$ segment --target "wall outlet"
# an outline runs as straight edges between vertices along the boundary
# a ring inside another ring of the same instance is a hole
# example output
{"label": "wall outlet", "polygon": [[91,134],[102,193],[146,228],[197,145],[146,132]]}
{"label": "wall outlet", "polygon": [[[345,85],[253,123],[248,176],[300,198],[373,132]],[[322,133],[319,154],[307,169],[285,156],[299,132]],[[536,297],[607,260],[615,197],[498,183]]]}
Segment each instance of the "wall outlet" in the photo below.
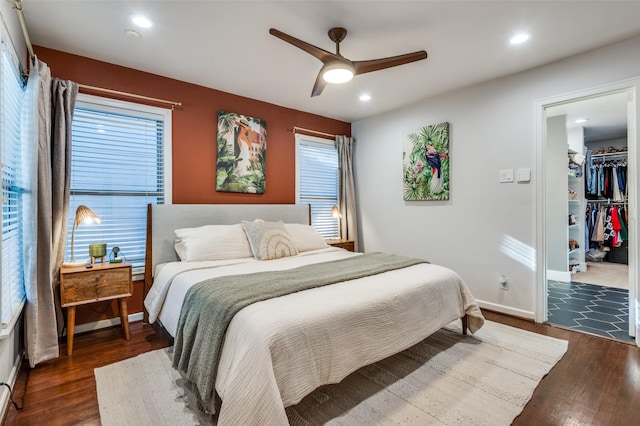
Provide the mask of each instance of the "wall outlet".
{"label": "wall outlet", "polygon": [[500,275],[499,284],[501,289],[504,290],[508,290],[508,280],[506,276],[504,275]]}

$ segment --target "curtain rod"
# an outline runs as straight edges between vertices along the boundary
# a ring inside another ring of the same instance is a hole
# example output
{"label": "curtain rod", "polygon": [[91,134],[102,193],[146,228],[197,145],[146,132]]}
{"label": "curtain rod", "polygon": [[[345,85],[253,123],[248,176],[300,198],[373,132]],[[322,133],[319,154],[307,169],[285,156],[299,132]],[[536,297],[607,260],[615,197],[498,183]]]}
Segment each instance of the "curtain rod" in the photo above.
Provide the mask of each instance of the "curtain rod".
{"label": "curtain rod", "polygon": [[[79,88],[96,92],[107,93],[127,97],[167,104],[171,105],[172,111],[177,106],[182,106],[181,102],[172,101],[155,98],[119,91],[86,85],[79,84]],[[35,56],[24,16],[23,9],[22,0],[14,0],[14,7],[17,11],[22,30],[30,57],[32,60]]]}
{"label": "curtain rod", "polygon": [[23,9],[22,0],[14,0],[14,7],[17,11],[22,30],[30,57],[32,60],[35,56],[29,34],[27,29],[26,22],[24,16]]}
{"label": "curtain rod", "polygon": [[336,137],[336,135],[319,131],[294,126],[292,131],[293,133],[297,133],[299,131],[321,135],[334,138]]}
{"label": "curtain rod", "polygon": [[170,104],[173,111],[176,106],[182,106],[181,102],[160,99],[131,93],[102,88],[83,84],[78,84],[79,88],[88,91],[100,92],[105,93],[138,99],[156,102],[159,103]]}

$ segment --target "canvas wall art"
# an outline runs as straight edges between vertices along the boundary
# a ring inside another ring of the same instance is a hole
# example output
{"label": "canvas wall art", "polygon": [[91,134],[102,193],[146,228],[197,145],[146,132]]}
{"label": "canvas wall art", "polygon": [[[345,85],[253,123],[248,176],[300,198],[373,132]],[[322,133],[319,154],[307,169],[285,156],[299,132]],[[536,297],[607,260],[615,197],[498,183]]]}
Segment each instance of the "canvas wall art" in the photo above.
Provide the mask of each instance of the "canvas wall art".
{"label": "canvas wall art", "polygon": [[426,126],[418,130],[406,134],[403,145],[403,168],[404,180],[403,197],[406,201],[429,200],[448,200],[450,195],[449,188],[449,165],[450,161],[449,150],[449,123],[444,122],[438,124]]}
{"label": "canvas wall art", "polygon": [[265,193],[266,175],[266,157],[267,137],[266,122],[260,119],[223,111],[218,113],[217,152],[216,175],[216,190],[223,192],[235,192],[261,194]]}

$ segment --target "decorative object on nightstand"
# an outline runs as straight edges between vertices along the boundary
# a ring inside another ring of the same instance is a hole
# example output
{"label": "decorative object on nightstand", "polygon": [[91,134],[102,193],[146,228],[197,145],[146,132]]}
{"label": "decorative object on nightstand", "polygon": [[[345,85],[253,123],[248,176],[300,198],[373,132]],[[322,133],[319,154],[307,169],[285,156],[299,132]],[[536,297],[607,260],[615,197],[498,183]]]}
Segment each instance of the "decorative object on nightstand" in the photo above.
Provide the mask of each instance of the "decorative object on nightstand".
{"label": "decorative object on nightstand", "polygon": [[[118,248],[117,246],[112,248],[109,261],[111,263],[121,263],[124,261],[126,261],[126,257],[122,253],[119,247]],[[119,256],[119,252],[121,256],[120,258]]]}
{"label": "decorative object on nightstand", "polygon": [[91,265],[95,265],[95,259],[98,258],[100,259],[101,263],[105,263],[106,249],[106,243],[97,243],[89,245],[89,253],[91,261]]}
{"label": "decorative object on nightstand", "polygon": [[80,205],[76,210],[75,218],[74,223],[72,228],[71,249],[71,260],[63,262],[62,266],[67,267],[77,267],[85,265],[87,262],[84,260],[80,261],[76,261],[74,255],[75,233],[76,228],[82,223],[89,223],[94,222],[99,224],[101,223],[101,219],[85,205]]}
{"label": "decorative object on nightstand", "polygon": [[122,263],[103,263],[90,267],[62,267],[60,271],[60,286],[61,306],[67,309],[67,356],[72,355],[75,323],[75,316],[76,306],[91,303],[108,300],[117,299],[120,319],[126,340],[130,340],[128,317],[127,300],[132,294],[132,275],[131,264],[124,262]]}
{"label": "decorative object on nightstand", "polygon": [[343,249],[354,252],[355,250],[354,240],[336,239],[328,239],[330,240],[326,240],[326,243],[333,247],[343,248]]}

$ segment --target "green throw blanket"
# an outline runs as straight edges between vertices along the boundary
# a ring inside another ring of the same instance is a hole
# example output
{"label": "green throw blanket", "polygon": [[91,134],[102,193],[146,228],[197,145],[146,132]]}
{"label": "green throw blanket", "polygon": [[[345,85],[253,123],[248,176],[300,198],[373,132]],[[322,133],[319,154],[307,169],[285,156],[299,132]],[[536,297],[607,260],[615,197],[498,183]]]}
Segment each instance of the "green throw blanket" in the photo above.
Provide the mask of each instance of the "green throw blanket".
{"label": "green throw blanket", "polygon": [[422,263],[429,263],[423,260],[381,253],[370,253],[339,260],[314,264],[282,271],[276,271],[219,277],[203,281],[191,287],[187,292],[182,307],[175,340],[173,367],[179,369],[194,386],[194,390],[206,410],[213,413],[215,398],[215,381],[225,333],[233,316],[243,308],[257,302],[304,290],[373,275]]}

